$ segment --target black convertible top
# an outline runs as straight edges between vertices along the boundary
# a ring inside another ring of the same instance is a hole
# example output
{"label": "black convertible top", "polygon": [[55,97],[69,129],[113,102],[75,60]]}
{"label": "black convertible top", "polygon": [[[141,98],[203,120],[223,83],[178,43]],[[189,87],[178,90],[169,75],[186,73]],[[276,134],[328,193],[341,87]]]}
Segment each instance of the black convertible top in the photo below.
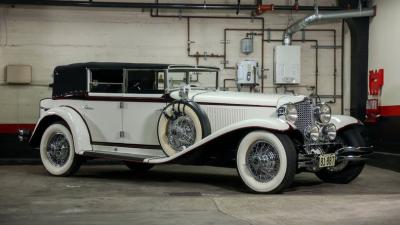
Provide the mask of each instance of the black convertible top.
{"label": "black convertible top", "polygon": [[187,65],[162,64],[140,63],[132,63],[110,62],[88,62],[84,63],[76,63],[67,65],[57,66],[54,70],[54,74],[53,92],[52,94],[53,98],[76,96],[85,96],[87,93],[87,69],[139,69],[160,70],[164,70],[168,69],[172,70],[176,70],[188,68],[210,70],[218,70],[218,68],[214,67],[193,66]]}

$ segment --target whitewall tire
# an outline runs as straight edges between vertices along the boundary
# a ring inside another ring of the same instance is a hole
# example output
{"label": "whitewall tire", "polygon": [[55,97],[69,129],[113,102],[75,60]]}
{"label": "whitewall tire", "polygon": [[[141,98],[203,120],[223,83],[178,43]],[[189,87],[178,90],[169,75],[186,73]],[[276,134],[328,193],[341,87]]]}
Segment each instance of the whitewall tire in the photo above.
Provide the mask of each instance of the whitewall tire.
{"label": "whitewall tire", "polygon": [[240,176],[245,185],[254,192],[263,193],[276,193],[281,191],[290,185],[293,181],[296,170],[296,152],[293,143],[287,135],[281,134],[276,134],[265,131],[253,131],[246,135],[239,144],[236,161],[237,161],[237,169]]}
{"label": "whitewall tire", "polygon": [[67,176],[71,175],[76,172],[80,168],[81,160],[79,156],[75,154],[75,150],[74,145],[73,138],[71,133],[67,126],[62,123],[54,123],[48,127],[44,132],[41,139],[40,146],[40,154],[43,165],[50,174],[58,176]]}
{"label": "whitewall tire", "polygon": [[165,107],[159,119],[157,131],[159,142],[164,152],[169,156],[171,156],[189,147],[198,142],[208,135],[209,135],[211,131],[209,121],[206,115],[195,102],[174,102]]}

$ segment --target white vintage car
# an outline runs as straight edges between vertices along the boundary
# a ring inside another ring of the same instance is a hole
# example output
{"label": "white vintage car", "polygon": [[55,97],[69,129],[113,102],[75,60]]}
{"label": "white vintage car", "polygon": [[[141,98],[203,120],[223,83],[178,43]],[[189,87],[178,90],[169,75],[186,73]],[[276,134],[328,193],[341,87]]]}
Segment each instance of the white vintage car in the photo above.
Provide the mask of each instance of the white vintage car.
{"label": "white vintage car", "polygon": [[299,95],[277,95],[219,91],[218,68],[209,67],[155,64],[106,63],[82,63],[55,67],[52,98],[40,100],[40,117],[32,134],[23,130],[19,131],[20,139],[28,139],[32,147],[39,148],[42,162],[49,173],[58,176],[68,176],[77,171],[83,160],[98,157],[117,159],[124,161],[128,167],[136,171],[144,172],[156,164],[169,163],[231,167],[236,167],[241,179],[250,190],[255,192],[272,193],[280,192],[291,184],[296,173],[304,171],[315,172],[318,177],[327,182],[348,183],[357,177],[363,169],[365,159],[370,152],[356,127],[362,124],[352,117],[340,115],[331,115],[330,107],[325,104],[314,104],[308,97]]}

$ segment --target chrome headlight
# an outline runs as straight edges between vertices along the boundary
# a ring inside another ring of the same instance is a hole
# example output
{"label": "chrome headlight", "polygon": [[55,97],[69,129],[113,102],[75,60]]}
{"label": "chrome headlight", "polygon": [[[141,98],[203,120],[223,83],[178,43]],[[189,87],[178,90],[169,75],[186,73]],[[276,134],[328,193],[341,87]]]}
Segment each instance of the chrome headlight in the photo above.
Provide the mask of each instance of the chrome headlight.
{"label": "chrome headlight", "polygon": [[319,126],[315,124],[316,125],[312,125],[314,126],[310,127],[309,133],[309,137],[312,139],[310,140],[317,141],[318,141],[319,137]]}
{"label": "chrome headlight", "polygon": [[320,137],[320,127],[316,124],[312,125],[314,126],[308,126],[305,131],[305,134],[307,138],[309,138],[313,141],[318,141]]}
{"label": "chrome headlight", "polygon": [[329,123],[331,119],[331,109],[329,105],[325,104],[321,104],[317,106],[316,107],[314,111],[314,115],[318,122],[325,124]]}
{"label": "chrome headlight", "polygon": [[284,116],[286,121],[290,122],[291,123],[295,123],[298,117],[297,110],[294,104],[292,103],[288,103],[278,108],[277,113],[279,117]]}
{"label": "chrome headlight", "polygon": [[322,132],[324,137],[325,137],[331,141],[335,140],[337,134],[336,130],[336,126],[334,124],[330,123],[323,127]]}

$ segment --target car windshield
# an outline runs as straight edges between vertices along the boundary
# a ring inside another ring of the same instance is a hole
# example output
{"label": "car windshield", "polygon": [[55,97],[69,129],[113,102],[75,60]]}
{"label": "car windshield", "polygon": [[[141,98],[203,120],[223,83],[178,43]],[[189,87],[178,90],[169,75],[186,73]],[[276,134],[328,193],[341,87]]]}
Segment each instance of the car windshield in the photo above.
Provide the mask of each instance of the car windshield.
{"label": "car windshield", "polygon": [[218,71],[200,70],[169,70],[168,72],[167,81],[168,85],[168,89],[174,89],[179,88],[182,86],[190,84],[190,86],[194,88],[205,89],[209,89],[213,90],[218,88]]}

